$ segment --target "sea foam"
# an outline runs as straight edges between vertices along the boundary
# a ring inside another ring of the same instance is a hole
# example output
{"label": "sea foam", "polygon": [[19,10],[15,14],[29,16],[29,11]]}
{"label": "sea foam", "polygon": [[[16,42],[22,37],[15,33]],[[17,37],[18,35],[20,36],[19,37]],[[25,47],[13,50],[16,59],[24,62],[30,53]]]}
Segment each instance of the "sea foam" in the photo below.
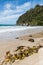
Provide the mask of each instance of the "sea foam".
{"label": "sea foam", "polygon": [[27,26],[0,26],[0,33],[7,32],[16,31],[20,31],[28,29],[40,28],[38,27],[37,27],[33,26],[35,27]]}

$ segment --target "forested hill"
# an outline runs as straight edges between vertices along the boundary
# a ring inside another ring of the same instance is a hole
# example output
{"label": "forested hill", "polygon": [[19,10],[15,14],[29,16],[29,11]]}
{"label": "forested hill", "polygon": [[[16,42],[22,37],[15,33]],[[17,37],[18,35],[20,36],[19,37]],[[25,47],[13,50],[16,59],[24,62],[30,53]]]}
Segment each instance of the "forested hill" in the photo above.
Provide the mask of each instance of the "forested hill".
{"label": "forested hill", "polygon": [[37,5],[32,9],[28,10],[25,14],[21,15],[17,21],[17,25],[42,25],[43,27],[43,5],[41,6],[42,5]]}

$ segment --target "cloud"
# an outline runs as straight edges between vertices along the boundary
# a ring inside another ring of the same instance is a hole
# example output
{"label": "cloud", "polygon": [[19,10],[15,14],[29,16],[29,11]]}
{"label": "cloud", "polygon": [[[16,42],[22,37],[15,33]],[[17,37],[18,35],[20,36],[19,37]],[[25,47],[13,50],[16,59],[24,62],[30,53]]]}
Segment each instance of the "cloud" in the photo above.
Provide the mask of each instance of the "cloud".
{"label": "cloud", "polygon": [[22,14],[16,14],[18,15],[14,15],[3,17],[4,16],[0,17],[0,20],[4,20],[7,19],[5,20],[9,19],[16,18],[20,16]]}
{"label": "cloud", "polygon": [[22,5],[20,6],[15,7],[18,9],[23,9],[30,6],[31,4],[31,2],[27,2]]}
{"label": "cloud", "polygon": [[5,6],[6,9],[10,9],[11,8],[11,4],[7,3]]}
{"label": "cloud", "polygon": [[43,5],[43,3],[39,4],[42,5]]}
{"label": "cloud", "polygon": [[5,16],[7,15],[11,15],[14,14],[12,15],[24,12],[28,9],[30,8],[31,3],[29,2],[25,2],[27,3],[22,4],[24,5],[16,6],[16,9],[12,10],[11,7],[12,7],[11,4],[7,4],[6,3],[5,8],[8,8],[4,10],[1,14]]}
{"label": "cloud", "polygon": [[22,15],[24,13],[30,8],[31,4],[31,2],[27,2],[19,6],[18,4],[15,9],[14,7],[13,9],[11,8],[16,5],[14,5],[12,6],[12,4],[7,3],[7,4],[4,5],[4,9],[0,14],[0,20],[4,20],[4,21],[8,20],[12,20],[12,18],[15,22],[15,19],[19,19],[17,18]]}

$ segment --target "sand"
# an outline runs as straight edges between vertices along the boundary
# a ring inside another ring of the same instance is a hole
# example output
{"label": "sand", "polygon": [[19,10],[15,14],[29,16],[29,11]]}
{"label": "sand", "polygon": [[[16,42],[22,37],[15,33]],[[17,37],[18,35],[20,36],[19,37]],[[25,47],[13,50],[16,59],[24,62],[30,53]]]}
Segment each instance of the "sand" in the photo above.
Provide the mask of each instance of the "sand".
{"label": "sand", "polygon": [[[28,46],[32,47],[33,46],[42,45],[43,47],[43,30],[42,32],[35,34],[31,35],[33,36],[31,37],[28,35],[22,36],[18,38],[12,40],[0,41],[1,45],[0,43],[0,64],[3,59],[5,55],[6,51],[11,51],[12,55],[14,53],[14,49],[15,51],[17,47],[22,45],[23,46]],[[38,50],[40,51],[38,53],[34,53],[34,54],[30,56],[25,58],[22,60],[15,61],[12,65],[43,65],[43,48]],[[35,40],[34,42],[27,41],[31,38]]]}

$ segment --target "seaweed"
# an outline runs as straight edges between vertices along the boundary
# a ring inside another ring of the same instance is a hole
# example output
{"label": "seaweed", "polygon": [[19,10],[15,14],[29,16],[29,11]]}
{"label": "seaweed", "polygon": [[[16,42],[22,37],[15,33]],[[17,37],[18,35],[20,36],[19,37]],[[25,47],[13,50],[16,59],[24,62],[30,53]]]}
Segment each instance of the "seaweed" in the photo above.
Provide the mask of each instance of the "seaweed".
{"label": "seaweed", "polygon": [[[10,65],[12,65],[12,63],[13,63],[17,60],[22,60],[26,57],[30,56],[35,53],[38,53],[38,51],[42,46],[43,48],[43,46],[39,45],[40,46],[35,46],[31,47],[27,46],[29,47],[25,46],[18,46],[16,50],[15,51],[17,52],[19,49],[19,52],[15,54],[16,53],[13,54],[10,53],[10,51],[7,51],[5,57],[3,58],[6,58],[2,61],[1,65],[4,65],[2,64],[7,65],[8,62]],[[26,47],[26,48],[25,49],[25,47]]]}

